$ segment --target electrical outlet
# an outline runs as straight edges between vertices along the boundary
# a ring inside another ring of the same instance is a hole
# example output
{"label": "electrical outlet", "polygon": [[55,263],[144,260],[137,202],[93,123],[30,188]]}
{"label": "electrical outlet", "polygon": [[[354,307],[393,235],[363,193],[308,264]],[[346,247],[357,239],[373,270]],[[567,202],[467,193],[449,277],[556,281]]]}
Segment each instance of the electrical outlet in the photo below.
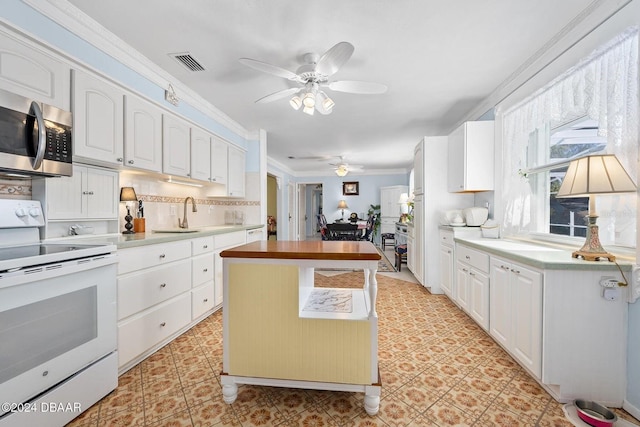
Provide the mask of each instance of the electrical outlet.
{"label": "electrical outlet", "polygon": [[600,279],[600,285],[605,288],[613,288],[618,286],[618,280],[614,277],[609,276],[605,276]]}
{"label": "electrical outlet", "polygon": [[170,205],[170,215],[172,216],[176,216],[177,214],[177,209],[176,205]]}

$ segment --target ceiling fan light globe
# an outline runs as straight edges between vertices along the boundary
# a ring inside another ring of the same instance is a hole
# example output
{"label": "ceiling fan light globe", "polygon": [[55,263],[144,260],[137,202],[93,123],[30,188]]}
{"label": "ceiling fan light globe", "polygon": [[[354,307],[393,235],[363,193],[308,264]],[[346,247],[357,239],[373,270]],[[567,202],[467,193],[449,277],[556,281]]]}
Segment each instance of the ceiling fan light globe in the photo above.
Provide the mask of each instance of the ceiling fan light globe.
{"label": "ceiling fan light globe", "polygon": [[303,103],[305,107],[312,108],[315,106],[315,95],[311,92],[307,92],[304,96],[302,100],[302,104]]}
{"label": "ceiling fan light globe", "polygon": [[343,166],[339,166],[335,171],[336,175],[340,176],[338,177],[343,177],[347,175],[348,171],[348,169]]}
{"label": "ceiling fan light globe", "polygon": [[309,115],[313,115],[315,110],[313,106],[310,107],[306,106],[303,108],[303,112]]}
{"label": "ceiling fan light globe", "polygon": [[297,95],[296,95],[292,97],[289,102],[291,106],[294,110],[298,110],[302,105],[302,101],[300,97]]}
{"label": "ceiling fan light globe", "polygon": [[322,105],[325,110],[332,110],[335,104],[333,100],[331,98],[327,97],[323,100]]}

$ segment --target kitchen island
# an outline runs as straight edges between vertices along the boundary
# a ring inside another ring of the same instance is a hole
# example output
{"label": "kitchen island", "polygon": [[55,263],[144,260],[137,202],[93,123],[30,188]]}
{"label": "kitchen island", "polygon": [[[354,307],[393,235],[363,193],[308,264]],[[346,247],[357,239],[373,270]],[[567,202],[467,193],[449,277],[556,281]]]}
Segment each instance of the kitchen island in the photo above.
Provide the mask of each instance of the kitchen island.
{"label": "kitchen island", "polygon": [[[223,318],[223,370],[221,377],[225,402],[231,404],[237,398],[238,384],[246,384],[341,391],[365,392],[364,407],[368,414],[375,415],[379,408],[381,385],[377,360],[377,346],[378,322],[376,310],[377,284],[376,278],[377,264],[381,257],[376,248],[369,242],[339,241],[258,241],[222,251],[224,277]],[[315,268],[329,268],[362,269],[364,273],[362,288],[318,288],[314,286],[314,272]]]}

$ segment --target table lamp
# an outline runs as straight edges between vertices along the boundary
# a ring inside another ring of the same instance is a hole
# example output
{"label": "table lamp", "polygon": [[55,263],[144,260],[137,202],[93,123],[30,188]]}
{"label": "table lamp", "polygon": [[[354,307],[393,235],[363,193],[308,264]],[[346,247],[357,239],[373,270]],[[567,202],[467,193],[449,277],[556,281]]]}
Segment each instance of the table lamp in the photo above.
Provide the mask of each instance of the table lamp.
{"label": "table lamp", "polygon": [[579,197],[589,196],[589,210],[586,241],[581,249],[572,253],[572,257],[576,258],[580,257],[589,261],[595,261],[601,258],[614,262],[616,257],[604,250],[599,240],[598,228],[596,221],[598,217],[595,206],[595,196],[599,195],[632,192],[636,192],[636,186],[615,155],[606,154],[583,157],[570,162],[567,171],[556,198]]}
{"label": "table lamp", "polygon": [[345,200],[340,200],[337,208],[342,210],[342,221],[344,221],[344,209],[348,209],[348,207]]}
{"label": "table lamp", "polygon": [[137,202],[138,200],[135,191],[133,187],[122,187],[120,195],[120,201],[125,203],[127,211],[127,214],[124,218],[126,222],[125,225],[125,231],[122,232],[122,234],[132,234],[136,233],[132,230],[133,226],[131,222],[133,218],[130,213],[130,205],[126,202]]}

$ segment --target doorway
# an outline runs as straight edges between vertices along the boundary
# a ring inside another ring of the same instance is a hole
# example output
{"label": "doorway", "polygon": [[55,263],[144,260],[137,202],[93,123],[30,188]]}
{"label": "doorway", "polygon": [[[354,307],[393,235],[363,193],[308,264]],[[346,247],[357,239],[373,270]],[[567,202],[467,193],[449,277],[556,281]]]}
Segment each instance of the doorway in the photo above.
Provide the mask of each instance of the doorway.
{"label": "doorway", "polygon": [[[278,181],[276,177],[272,175],[267,174],[267,201],[266,205],[267,223],[267,239],[268,241],[273,235],[276,240],[278,239],[277,233],[278,227],[277,228],[278,210]],[[270,217],[276,219],[275,223],[271,226],[268,220]]]}
{"label": "doorway", "polygon": [[320,231],[317,226],[318,222],[318,214],[323,214],[323,183],[312,182],[310,183],[298,183],[297,191],[298,203],[298,213],[297,217],[298,227],[298,235],[300,240],[317,240],[321,239]]}

